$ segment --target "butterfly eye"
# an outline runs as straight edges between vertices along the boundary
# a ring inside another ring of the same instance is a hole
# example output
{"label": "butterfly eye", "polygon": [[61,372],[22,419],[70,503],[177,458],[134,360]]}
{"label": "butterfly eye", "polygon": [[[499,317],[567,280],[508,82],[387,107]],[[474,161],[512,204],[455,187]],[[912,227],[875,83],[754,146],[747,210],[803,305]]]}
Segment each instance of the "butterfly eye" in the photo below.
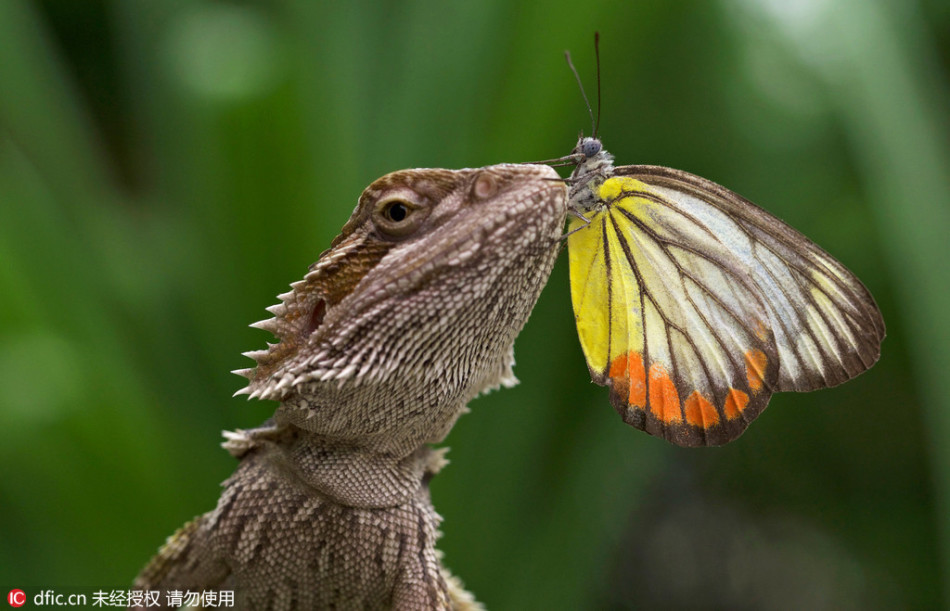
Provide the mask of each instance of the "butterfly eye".
{"label": "butterfly eye", "polygon": [[594,138],[585,138],[580,147],[582,153],[586,159],[593,157],[599,153],[602,149],[602,143],[598,140]]}
{"label": "butterfly eye", "polygon": [[406,236],[415,231],[427,215],[428,207],[404,197],[392,197],[381,200],[376,206],[373,217],[374,223],[381,232],[389,237],[397,238]]}

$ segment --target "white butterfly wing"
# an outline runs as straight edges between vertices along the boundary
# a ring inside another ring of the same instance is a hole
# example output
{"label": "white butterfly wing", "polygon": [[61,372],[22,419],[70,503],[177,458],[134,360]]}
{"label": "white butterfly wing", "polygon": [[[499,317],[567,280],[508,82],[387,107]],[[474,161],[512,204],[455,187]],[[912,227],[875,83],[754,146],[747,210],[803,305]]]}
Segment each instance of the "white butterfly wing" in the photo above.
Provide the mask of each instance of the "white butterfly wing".
{"label": "white butterfly wing", "polygon": [[611,401],[627,423],[681,445],[719,445],[738,437],[767,404],[772,392],[787,390],[803,391],[838,384],[869,368],[878,358],[885,327],[872,297],[856,277],[811,241],[758,207],[721,186],[685,172],[656,166],[614,167],[592,196],[600,205],[589,207],[590,191],[584,193],[589,227],[576,220],[569,241],[572,293],[579,335],[594,381],[611,387]]}
{"label": "white butterfly wing", "polygon": [[776,391],[807,391],[840,384],[865,371],[878,360],[885,331],[883,320],[871,294],[849,270],[802,234],[749,201],[716,183],[682,171],[656,166],[623,166],[614,169],[616,175],[628,176],[648,184],[662,197],[672,214],[691,219],[708,228],[719,240],[697,243],[682,231],[690,225],[684,221],[660,223],[671,235],[704,255],[732,260],[730,267],[745,271],[768,313],[780,361]]}

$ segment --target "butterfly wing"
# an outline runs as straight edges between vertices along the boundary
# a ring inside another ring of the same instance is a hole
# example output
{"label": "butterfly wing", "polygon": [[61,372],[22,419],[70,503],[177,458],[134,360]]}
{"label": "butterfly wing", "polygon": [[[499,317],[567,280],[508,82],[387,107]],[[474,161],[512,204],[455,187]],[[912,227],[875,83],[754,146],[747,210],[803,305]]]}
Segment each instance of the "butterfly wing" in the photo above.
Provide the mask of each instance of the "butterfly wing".
{"label": "butterfly wing", "polygon": [[604,204],[584,214],[590,225],[575,218],[568,237],[572,296],[579,335],[593,381],[611,388],[611,402],[627,423],[679,445],[720,445],[738,437],[767,404],[773,391],[804,391],[838,384],[869,368],[878,358],[885,327],[871,295],[849,271],[804,236],[745,199],[712,182],[682,171],[653,166],[625,166],[612,169],[612,176],[596,187],[595,198]]}

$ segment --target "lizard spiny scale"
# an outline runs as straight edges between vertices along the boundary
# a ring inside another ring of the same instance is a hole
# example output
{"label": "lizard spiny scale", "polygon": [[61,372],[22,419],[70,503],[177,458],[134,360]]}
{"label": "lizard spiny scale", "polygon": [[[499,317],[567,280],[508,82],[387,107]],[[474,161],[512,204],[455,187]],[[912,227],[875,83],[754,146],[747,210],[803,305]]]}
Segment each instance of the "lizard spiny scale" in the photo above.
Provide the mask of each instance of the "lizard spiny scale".
{"label": "lizard spiny scale", "polygon": [[241,461],[226,483],[217,508],[182,527],[137,578],[135,588],[170,590],[235,589],[239,608],[481,609],[443,565],[435,547],[440,519],[429,500],[428,481],[445,464],[444,449],[434,450],[427,445],[441,441],[472,398],[488,389],[515,384],[513,345],[549,275],[558,251],[567,208],[567,188],[547,166],[505,164],[465,170],[417,169],[390,173],[368,186],[340,235],[271,311],[275,317],[253,324],[278,338],[266,349],[248,353],[257,367],[240,371],[250,382],[240,393],[281,402],[273,418],[260,428],[226,433],[224,447]]}

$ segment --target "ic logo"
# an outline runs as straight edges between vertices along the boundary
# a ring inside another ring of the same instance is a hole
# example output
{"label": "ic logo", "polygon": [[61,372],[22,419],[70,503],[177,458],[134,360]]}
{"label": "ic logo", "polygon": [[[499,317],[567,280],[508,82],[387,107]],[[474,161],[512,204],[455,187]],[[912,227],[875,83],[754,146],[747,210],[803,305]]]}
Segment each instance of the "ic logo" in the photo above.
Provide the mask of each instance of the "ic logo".
{"label": "ic logo", "polygon": [[14,589],[9,592],[7,599],[9,604],[13,607],[20,607],[24,605],[26,601],[26,595],[24,591],[19,589]]}

